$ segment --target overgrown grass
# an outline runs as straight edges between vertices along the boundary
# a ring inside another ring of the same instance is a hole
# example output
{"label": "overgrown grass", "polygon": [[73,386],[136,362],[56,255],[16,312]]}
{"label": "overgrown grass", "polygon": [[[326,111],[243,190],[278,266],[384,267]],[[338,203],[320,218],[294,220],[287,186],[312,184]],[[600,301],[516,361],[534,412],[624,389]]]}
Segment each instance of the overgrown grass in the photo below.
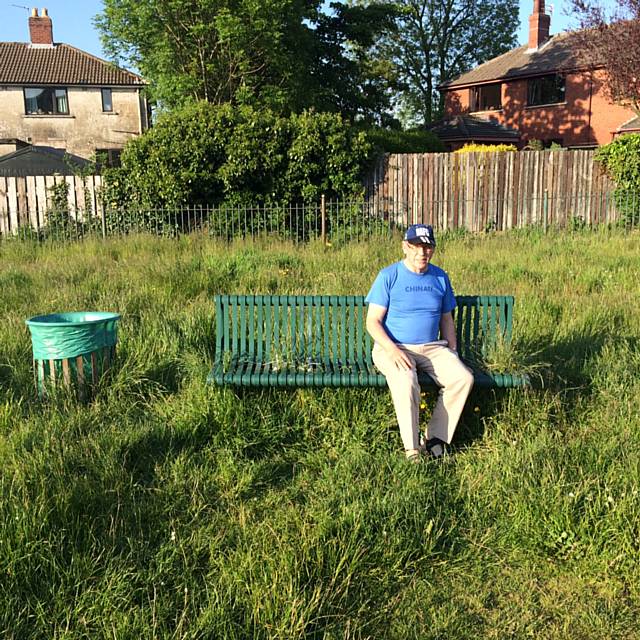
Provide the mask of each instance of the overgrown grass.
{"label": "overgrown grass", "polygon": [[[545,235],[532,231],[489,236],[443,236],[434,261],[449,271],[458,293],[515,294],[515,356],[529,367],[543,362],[538,390],[473,394],[455,439],[455,455],[444,464],[406,465],[390,401],[385,390],[265,391],[240,393],[205,386],[213,349],[212,295],[217,292],[364,294],[377,269],[398,257],[398,243],[383,241],[333,248],[266,243],[219,244],[198,238],[163,240],[141,237],[60,247],[5,243],[0,245],[0,635],[4,638],[558,638],[636,638],[640,627],[640,496],[640,320],[639,235],[604,231]],[[85,406],[63,397],[44,405],[36,401],[26,318],[40,313],[85,309],[121,312],[117,368],[91,404]]]}

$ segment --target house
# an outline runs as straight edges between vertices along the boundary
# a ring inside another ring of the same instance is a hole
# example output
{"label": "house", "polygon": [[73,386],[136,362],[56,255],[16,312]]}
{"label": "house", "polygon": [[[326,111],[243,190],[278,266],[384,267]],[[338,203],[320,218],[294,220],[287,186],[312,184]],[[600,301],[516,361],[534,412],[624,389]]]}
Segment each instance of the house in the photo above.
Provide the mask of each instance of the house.
{"label": "house", "polygon": [[39,13],[34,8],[28,20],[30,39],[28,43],[0,42],[0,155],[18,151],[27,144],[65,150],[69,153],[84,158],[89,158],[99,152],[113,163],[128,140],[143,133],[150,125],[148,104],[144,95],[145,82],[137,75],[67,44],[54,42],[52,21],[45,8]]}
{"label": "house", "polygon": [[[532,14],[529,19],[529,39],[527,44],[488,61],[455,79],[442,83],[438,89],[444,94],[445,117],[433,130],[444,129],[443,141],[452,150],[468,142],[507,142],[502,128],[520,134],[517,146],[521,148],[533,140],[541,141],[544,147],[556,143],[564,147],[588,148],[607,143],[620,134],[640,130],[640,122],[632,110],[610,102],[605,95],[603,85],[604,71],[577,50],[574,35],[565,32],[550,37],[550,16],[545,13],[545,0],[534,0]],[[464,132],[459,123],[466,120],[485,122],[485,129],[494,131],[491,135],[479,139],[474,131]]]}

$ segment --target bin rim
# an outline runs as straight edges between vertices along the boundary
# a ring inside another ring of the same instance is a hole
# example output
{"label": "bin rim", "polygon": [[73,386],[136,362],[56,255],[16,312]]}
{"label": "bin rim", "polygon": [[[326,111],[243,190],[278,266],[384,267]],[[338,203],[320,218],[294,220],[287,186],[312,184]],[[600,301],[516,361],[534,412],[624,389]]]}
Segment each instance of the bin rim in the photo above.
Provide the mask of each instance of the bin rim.
{"label": "bin rim", "polygon": [[[122,316],[118,313],[112,312],[88,311],[78,311],[74,312],[64,312],[47,314],[34,316],[24,321],[27,326],[42,327],[63,327],[87,325],[97,324],[107,321],[119,320]],[[91,316],[91,319],[83,319],[87,315]]]}

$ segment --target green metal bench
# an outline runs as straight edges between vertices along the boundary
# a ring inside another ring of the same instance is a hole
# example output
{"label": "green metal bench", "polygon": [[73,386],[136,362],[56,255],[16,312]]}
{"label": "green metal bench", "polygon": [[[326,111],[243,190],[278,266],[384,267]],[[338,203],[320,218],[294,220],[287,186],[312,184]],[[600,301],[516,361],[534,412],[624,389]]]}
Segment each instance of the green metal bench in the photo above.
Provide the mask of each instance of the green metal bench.
{"label": "green metal bench", "polygon": [[[371,359],[372,340],[365,329],[367,306],[361,296],[277,296],[255,295],[216,295],[215,300],[216,326],[215,360],[208,381],[215,384],[254,387],[385,387],[385,377],[377,371]],[[520,387],[529,385],[529,377],[522,373],[489,371],[482,363],[497,349],[508,350],[512,334],[513,296],[456,296],[457,307],[454,313],[460,357],[473,369],[476,387]],[[420,385],[424,387],[436,386],[428,374],[419,374]]]}

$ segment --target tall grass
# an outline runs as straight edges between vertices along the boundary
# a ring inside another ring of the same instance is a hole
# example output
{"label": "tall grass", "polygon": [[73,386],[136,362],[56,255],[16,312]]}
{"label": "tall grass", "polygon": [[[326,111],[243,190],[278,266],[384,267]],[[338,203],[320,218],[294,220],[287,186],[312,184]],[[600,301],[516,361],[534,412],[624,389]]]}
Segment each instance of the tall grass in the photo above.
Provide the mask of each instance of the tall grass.
{"label": "tall grass", "polygon": [[[385,390],[236,391],[205,386],[213,354],[213,294],[217,292],[365,294],[377,269],[398,257],[398,242],[384,241],[338,247],[261,242],[226,245],[195,237],[170,240],[140,237],[59,247],[0,243],[0,636],[13,639],[34,638],[636,638],[640,627],[640,496],[640,315],[639,234],[602,231],[551,235],[530,231],[479,237],[461,234],[442,237],[434,261],[449,271],[457,293],[515,294],[515,350],[520,361],[541,373],[535,391],[473,392],[455,438],[455,453],[445,464],[406,465],[390,400]],[[36,398],[25,318],[47,312],[86,309],[121,312],[117,367],[86,406],[64,397],[42,404]]]}

